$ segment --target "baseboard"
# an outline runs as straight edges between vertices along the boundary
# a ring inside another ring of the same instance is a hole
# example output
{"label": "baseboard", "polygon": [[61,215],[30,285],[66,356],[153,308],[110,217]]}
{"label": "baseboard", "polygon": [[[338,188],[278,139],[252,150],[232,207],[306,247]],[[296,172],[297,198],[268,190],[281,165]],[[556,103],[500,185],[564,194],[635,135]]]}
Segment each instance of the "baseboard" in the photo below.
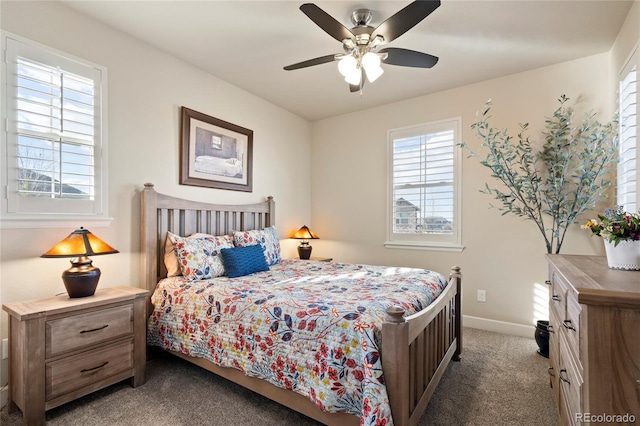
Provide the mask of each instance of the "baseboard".
{"label": "baseboard", "polygon": [[531,325],[525,325],[476,317],[463,315],[463,326],[467,327],[480,329],[507,334],[524,337],[534,338],[535,326]]}
{"label": "baseboard", "polygon": [[4,387],[0,389],[0,409],[3,409],[7,403],[8,401],[8,386],[4,386]]}

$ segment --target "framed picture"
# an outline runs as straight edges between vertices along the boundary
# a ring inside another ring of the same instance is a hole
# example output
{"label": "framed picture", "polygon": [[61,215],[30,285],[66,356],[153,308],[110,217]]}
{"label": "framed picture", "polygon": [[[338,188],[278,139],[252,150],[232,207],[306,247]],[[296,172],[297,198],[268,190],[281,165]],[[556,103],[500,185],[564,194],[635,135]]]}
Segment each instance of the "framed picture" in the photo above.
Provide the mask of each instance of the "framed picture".
{"label": "framed picture", "polygon": [[190,109],[182,106],[181,114],[180,184],[241,191],[252,192],[252,163],[253,131]]}

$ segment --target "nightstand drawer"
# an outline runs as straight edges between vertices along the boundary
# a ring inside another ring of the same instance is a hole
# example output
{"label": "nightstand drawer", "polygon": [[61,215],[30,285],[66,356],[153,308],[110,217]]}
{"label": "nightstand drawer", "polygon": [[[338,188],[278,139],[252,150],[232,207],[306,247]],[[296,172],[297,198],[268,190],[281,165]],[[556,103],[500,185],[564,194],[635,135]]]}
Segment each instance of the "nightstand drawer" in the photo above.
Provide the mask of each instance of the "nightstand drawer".
{"label": "nightstand drawer", "polygon": [[46,322],[46,346],[47,350],[46,357],[49,358],[75,349],[127,335],[133,333],[133,305],[129,304],[122,306],[76,315]]}
{"label": "nightstand drawer", "polygon": [[116,374],[133,368],[133,340],[131,339],[89,351],[48,363],[46,367],[46,392],[45,397],[47,401],[76,390]]}

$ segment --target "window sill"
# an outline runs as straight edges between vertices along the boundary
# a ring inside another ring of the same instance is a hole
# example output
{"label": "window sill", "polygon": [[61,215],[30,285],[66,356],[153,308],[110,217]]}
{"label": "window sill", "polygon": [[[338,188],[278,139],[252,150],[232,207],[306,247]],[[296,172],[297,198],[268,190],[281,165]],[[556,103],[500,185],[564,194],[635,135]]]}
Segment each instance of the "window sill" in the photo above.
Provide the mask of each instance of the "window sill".
{"label": "window sill", "polygon": [[107,227],[111,224],[114,218],[105,216],[55,215],[50,214],[28,215],[2,214],[0,217],[0,229],[10,229],[31,228],[35,229],[46,228],[77,228],[81,226],[86,228]]}
{"label": "window sill", "polygon": [[461,245],[455,244],[436,243],[418,242],[408,242],[392,241],[388,241],[384,243],[385,248],[395,249],[416,250],[444,251],[447,252],[462,252],[465,247]]}

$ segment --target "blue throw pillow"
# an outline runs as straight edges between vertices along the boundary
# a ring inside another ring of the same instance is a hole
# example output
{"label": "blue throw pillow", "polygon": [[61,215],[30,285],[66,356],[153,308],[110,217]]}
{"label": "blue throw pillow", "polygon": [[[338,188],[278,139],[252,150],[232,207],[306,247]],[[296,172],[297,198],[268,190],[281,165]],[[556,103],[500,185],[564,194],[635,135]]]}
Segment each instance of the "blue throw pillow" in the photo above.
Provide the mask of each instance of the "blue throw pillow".
{"label": "blue throw pillow", "polygon": [[224,248],[220,250],[220,253],[225,270],[228,277],[233,278],[242,276],[258,272],[269,270],[263,250],[260,244],[250,246],[231,248]]}

